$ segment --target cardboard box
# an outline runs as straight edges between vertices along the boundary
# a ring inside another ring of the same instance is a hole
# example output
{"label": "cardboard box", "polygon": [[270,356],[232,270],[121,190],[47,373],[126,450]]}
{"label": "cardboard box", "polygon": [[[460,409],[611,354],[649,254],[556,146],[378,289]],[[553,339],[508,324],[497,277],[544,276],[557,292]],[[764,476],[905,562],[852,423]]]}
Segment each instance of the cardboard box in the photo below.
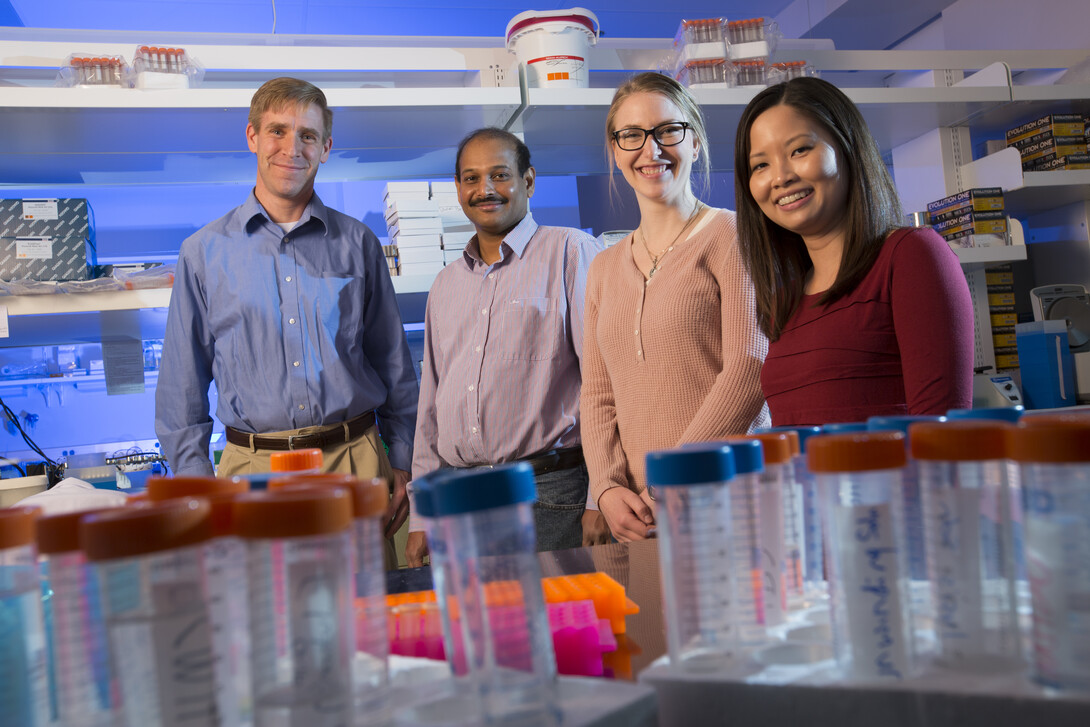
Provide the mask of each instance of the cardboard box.
{"label": "cardboard box", "polygon": [[988,303],[990,308],[1011,308],[1015,305],[1014,294],[1012,293],[988,293]]}
{"label": "cardboard box", "polygon": [[1084,135],[1076,136],[1052,137],[1036,142],[1020,149],[1021,161],[1024,170],[1034,168],[1037,162],[1042,162],[1062,156],[1081,154],[1086,154],[1087,149]]}
{"label": "cardboard box", "polygon": [[1037,160],[1034,165],[1033,171],[1071,170],[1083,169],[1090,169],[1090,154],[1071,154],[1062,156],[1058,156],[1051,154]]}
{"label": "cardboard box", "polygon": [[1004,209],[1003,193],[1001,188],[977,188],[963,191],[927,204],[927,210],[933,221],[938,216],[964,208],[976,212],[994,211]]}
{"label": "cardboard box", "polygon": [[997,327],[1010,327],[1017,324],[1017,314],[1013,312],[993,312],[990,314],[991,324],[993,329]]}
{"label": "cardboard box", "polygon": [[0,199],[0,279],[50,281],[87,280],[92,277],[92,268],[97,262],[88,215],[87,200],[80,198],[51,198],[47,199]]}
{"label": "cardboard box", "polygon": [[989,270],[985,272],[986,284],[989,288],[992,286],[1012,286],[1014,281],[1013,278],[1013,272],[1009,271],[993,271]]}
{"label": "cardboard box", "polygon": [[1017,353],[1010,354],[1000,354],[995,356],[996,366],[997,370],[1000,371],[1010,370],[1019,368],[1019,361]]}
{"label": "cardboard box", "polygon": [[1085,121],[1081,114],[1052,114],[1021,125],[1007,131],[1005,135],[1008,145],[1013,145],[1017,142],[1034,136],[1044,132],[1049,132],[1056,136],[1065,136],[1084,135],[1086,130]]}

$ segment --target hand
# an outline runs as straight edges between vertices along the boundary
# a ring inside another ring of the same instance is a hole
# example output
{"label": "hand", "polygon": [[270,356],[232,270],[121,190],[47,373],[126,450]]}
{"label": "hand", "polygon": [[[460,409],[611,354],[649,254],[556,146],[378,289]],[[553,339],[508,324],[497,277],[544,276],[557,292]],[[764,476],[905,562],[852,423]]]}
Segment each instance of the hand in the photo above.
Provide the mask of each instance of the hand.
{"label": "hand", "polygon": [[601,544],[606,544],[611,542],[611,534],[606,520],[600,511],[588,509],[586,509],[582,516],[582,546],[591,546]]}
{"label": "hand", "polygon": [[407,565],[411,568],[424,566],[424,558],[430,554],[425,531],[412,531],[409,532],[405,550],[405,554]]}
{"label": "hand", "polygon": [[647,539],[650,529],[655,523],[653,511],[644,498],[626,487],[616,486],[605,491],[599,499],[598,505],[614,537],[621,542]]}
{"label": "hand", "polygon": [[393,469],[394,478],[391,496],[387,511],[383,518],[384,534],[386,538],[392,538],[405,521],[409,513],[409,500],[407,494],[407,485],[410,479],[410,474],[403,470]]}

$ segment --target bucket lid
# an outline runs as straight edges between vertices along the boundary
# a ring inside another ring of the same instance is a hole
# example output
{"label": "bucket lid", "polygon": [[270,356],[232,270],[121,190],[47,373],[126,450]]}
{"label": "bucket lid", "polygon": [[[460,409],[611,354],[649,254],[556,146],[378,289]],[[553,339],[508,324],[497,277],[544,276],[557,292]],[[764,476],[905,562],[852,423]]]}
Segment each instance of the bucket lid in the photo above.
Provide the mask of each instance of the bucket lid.
{"label": "bucket lid", "polygon": [[527,10],[513,17],[508,23],[505,36],[505,40],[508,50],[511,50],[510,45],[514,37],[520,33],[531,29],[539,23],[552,22],[566,22],[585,28],[591,37],[591,43],[595,43],[600,33],[600,26],[596,15],[588,9],[580,7],[550,11]]}

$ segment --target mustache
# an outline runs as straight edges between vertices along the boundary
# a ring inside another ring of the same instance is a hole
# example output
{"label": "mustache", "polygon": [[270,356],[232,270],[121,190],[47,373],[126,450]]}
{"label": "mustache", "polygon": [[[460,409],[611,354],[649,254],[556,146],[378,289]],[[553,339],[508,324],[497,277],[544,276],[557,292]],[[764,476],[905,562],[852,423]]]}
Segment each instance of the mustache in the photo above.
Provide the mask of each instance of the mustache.
{"label": "mustache", "polygon": [[502,197],[493,195],[494,196],[483,197],[471,200],[470,205],[473,206],[478,206],[483,204],[506,203],[508,200]]}

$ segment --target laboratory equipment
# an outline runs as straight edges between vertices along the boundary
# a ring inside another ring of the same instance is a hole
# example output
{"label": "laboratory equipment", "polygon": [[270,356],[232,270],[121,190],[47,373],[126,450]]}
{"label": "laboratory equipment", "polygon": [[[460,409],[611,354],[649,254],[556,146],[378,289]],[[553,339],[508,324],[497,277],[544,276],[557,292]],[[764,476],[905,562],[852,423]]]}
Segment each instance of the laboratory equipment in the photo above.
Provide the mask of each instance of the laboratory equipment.
{"label": "laboratory equipment", "polygon": [[823,532],[815,481],[808,468],[806,458],[807,442],[810,437],[823,432],[819,426],[783,426],[771,428],[767,431],[790,431],[796,433],[799,443],[799,452],[795,455],[793,463],[793,478],[802,496],[803,531],[804,590],[807,598],[812,600],[821,598],[827,595],[825,579]]}
{"label": "laboratory equipment", "polygon": [[354,720],[352,665],[355,643],[352,603],[352,497],[345,488],[282,489],[274,492],[251,492],[236,496],[233,510],[236,532],[247,544],[254,720],[257,727],[288,725],[292,727],[344,727]]}
{"label": "laboratory equipment", "polygon": [[212,637],[203,582],[202,549],[212,535],[209,502],[198,498],[183,498],[160,503],[144,504],[87,515],[80,520],[80,543],[100,583],[112,670],[119,687],[122,724],[128,727],[172,727],[189,722],[217,723],[218,690],[231,686],[216,683]]}
{"label": "laboratory equipment", "polygon": [[909,595],[901,484],[906,455],[904,435],[898,431],[878,431],[814,436],[808,440],[808,466],[816,477],[823,508],[834,646],[837,662],[844,676],[851,679],[902,679],[914,675],[916,668],[911,602]]}
{"label": "laboratory equipment", "polygon": [[[455,697],[419,705],[398,717],[409,724],[495,724],[558,725],[561,721],[555,658],[543,596],[532,508],[536,490],[532,467],[524,463],[466,470],[443,469],[414,481],[418,497],[422,488],[431,492],[427,505],[432,516],[429,535],[435,585],[440,608],[447,610],[455,643],[459,636],[466,654],[466,675],[455,677]],[[503,618],[491,617],[488,590],[503,583],[506,609]],[[456,653],[452,644],[447,643],[446,654]]]}
{"label": "laboratory equipment", "polygon": [[33,508],[13,507],[0,510],[0,715],[6,724],[44,727],[48,722],[46,654],[41,604],[39,574],[34,544],[37,510]]}
{"label": "laboratory equipment", "polygon": [[529,10],[518,14],[509,21],[506,29],[505,44],[508,51],[515,54],[520,65],[525,67],[526,82],[529,87],[585,88],[589,86],[589,48],[597,43],[601,28],[594,13],[583,7],[543,11]]}
{"label": "laboratory equipment", "polygon": [[185,497],[202,497],[209,502],[212,534],[203,549],[203,563],[217,684],[228,685],[216,693],[220,727],[232,727],[249,724],[252,719],[252,699],[250,683],[250,653],[246,588],[239,587],[246,582],[246,549],[234,531],[233,504],[236,496],[248,490],[248,481],[239,478],[231,479],[191,476],[149,477],[146,490],[149,502],[159,502]]}
{"label": "laboratory equipment", "polygon": [[1024,417],[1010,436],[1010,456],[1021,465],[1022,481],[1026,491],[1026,563],[1033,608],[1032,626],[1034,671],[1037,679],[1047,685],[1090,692],[1090,416],[1084,415],[1041,415]]}
{"label": "laboratory equipment", "polygon": [[792,438],[798,448],[797,433],[778,432],[749,435],[763,444],[764,472],[759,476],[760,521],[760,564],[763,592],[763,601],[766,627],[785,623],[789,596],[796,605],[802,598],[802,539],[801,504],[789,474],[792,455]]}
{"label": "laboratory equipment", "polygon": [[735,616],[738,627],[739,644],[745,649],[753,649],[762,646],[767,638],[765,619],[764,590],[760,561],[761,527],[760,477],[764,470],[763,444],[755,439],[733,439],[723,442],[730,445],[735,464],[736,478],[730,487],[733,551],[736,573],[750,572],[750,587],[738,590],[735,605]]}
{"label": "laboratory equipment", "polygon": [[111,677],[100,593],[79,543],[80,518],[102,510],[70,512],[38,517],[36,524],[36,537],[47,593],[47,622],[51,703],[55,722],[64,725],[84,725],[88,727],[113,727],[116,714],[111,688]]}
{"label": "laboratory equipment", "polygon": [[1075,284],[1036,287],[1030,290],[1030,297],[1035,320],[1040,321],[1062,320],[1066,327],[1068,347],[1072,355],[1077,402],[1084,403],[1090,402],[1090,296],[1083,285]]}
{"label": "laboratory equipment", "polygon": [[738,558],[734,551],[739,545],[732,532],[736,519],[731,488],[735,486],[735,463],[731,446],[720,443],[647,453],[646,460],[648,485],[654,488],[659,509],[660,562],[668,649],[672,664],[689,671],[713,671],[727,669],[741,654],[738,615],[740,602],[752,601],[752,580],[749,558]]}
{"label": "laboratory equipment", "polygon": [[341,487],[350,493],[353,506],[353,539],[354,611],[356,656],[352,666],[357,701],[356,712],[376,721],[388,711],[388,651],[385,570],[382,516],[386,511],[389,499],[388,484],[381,478],[362,480],[350,474],[327,473],[323,474],[301,474],[269,480],[269,490],[316,487],[320,488]]}
{"label": "laboratory equipment", "polygon": [[1012,523],[1021,520],[1021,503],[1006,483],[1007,437],[1013,425],[1001,421],[965,420],[942,422],[922,422],[909,426],[910,451],[918,466],[923,501],[924,533],[930,577],[937,660],[944,665],[967,671],[1015,670],[1021,667],[1022,643],[1017,614],[1016,571],[1017,557]]}

